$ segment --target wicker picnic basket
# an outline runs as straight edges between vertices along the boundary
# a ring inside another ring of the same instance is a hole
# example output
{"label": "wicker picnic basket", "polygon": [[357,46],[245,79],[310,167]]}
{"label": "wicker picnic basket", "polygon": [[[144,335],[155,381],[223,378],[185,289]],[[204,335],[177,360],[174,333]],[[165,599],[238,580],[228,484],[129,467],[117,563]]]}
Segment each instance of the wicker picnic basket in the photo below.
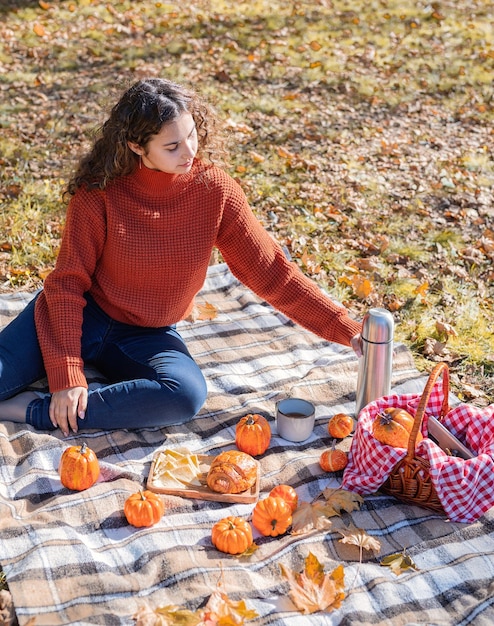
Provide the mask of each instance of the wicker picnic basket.
{"label": "wicker picnic basket", "polygon": [[437,512],[444,513],[443,507],[431,480],[430,473],[430,465],[427,459],[415,455],[416,439],[421,426],[425,410],[427,406],[431,392],[438,378],[442,374],[442,387],[443,400],[439,419],[443,418],[449,411],[449,369],[445,363],[438,363],[432,371],[427,382],[418,404],[414,420],[414,425],[410,434],[406,456],[398,463],[380,488],[381,491],[409,504],[414,504],[431,509]]}

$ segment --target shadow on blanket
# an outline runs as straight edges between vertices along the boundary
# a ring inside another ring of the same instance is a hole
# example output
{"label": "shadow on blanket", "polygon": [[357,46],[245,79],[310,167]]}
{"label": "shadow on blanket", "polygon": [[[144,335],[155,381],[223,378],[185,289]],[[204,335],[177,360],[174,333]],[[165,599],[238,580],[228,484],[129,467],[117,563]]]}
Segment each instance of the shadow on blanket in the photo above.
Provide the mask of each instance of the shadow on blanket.
{"label": "shadow on blanket", "polygon": [[[240,416],[255,411],[268,417],[274,431],[271,446],[261,458],[261,499],[278,483],[292,484],[302,501],[309,501],[328,486],[339,487],[341,475],[323,473],[318,464],[319,455],[330,443],[326,426],[330,414],[354,411],[357,360],[350,349],[328,343],[294,325],[239,284],[224,265],[212,266],[198,301],[211,303],[219,310],[216,320],[180,324],[179,328],[208,379],[209,399],[197,419],[187,425],[138,431],[86,432],[65,439],[58,433],[40,433],[20,424],[0,423],[1,480],[0,510],[1,564],[6,575],[21,626],[34,617],[36,626],[67,624],[133,624],[136,611],[143,606],[179,605],[194,610],[202,606],[222,578],[224,591],[233,599],[244,599],[259,615],[254,623],[290,626],[330,624],[491,624],[494,620],[494,532],[492,511],[473,525],[449,524],[443,517],[379,494],[367,495],[360,510],[334,518],[332,528],[299,536],[265,537],[254,534],[258,549],[249,559],[232,558],[213,549],[210,539],[212,523],[228,515],[250,516],[253,504],[227,504],[165,496],[166,512],[160,523],[149,529],[130,528],[123,515],[124,500],[145,484],[153,454],[160,446],[186,446],[194,452],[213,454],[234,447],[234,428]],[[288,585],[280,575],[279,563],[299,571],[311,551],[329,572],[343,562],[346,596],[340,608],[329,614],[300,615],[287,598]],[[297,395],[316,403],[316,426],[312,437],[296,445],[278,438],[273,418],[275,401],[287,395]],[[84,441],[98,454],[102,470],[98,483],[82,493],[69,492],[59,481],[57,466],[64,448]],[[403,346],[396,346],[393,385],[398,394],[422,391],[424,380],[415,369],[411,355]],[[361,566],[358,547],[341,543],[337,529],[354,525],[381,541],[380,554],[364,554]],[[379,565],[381,557],[406,549],[418,567],[397,576]],[[19,295],[1,299],[0,324],[19,311],[30,296]]]}

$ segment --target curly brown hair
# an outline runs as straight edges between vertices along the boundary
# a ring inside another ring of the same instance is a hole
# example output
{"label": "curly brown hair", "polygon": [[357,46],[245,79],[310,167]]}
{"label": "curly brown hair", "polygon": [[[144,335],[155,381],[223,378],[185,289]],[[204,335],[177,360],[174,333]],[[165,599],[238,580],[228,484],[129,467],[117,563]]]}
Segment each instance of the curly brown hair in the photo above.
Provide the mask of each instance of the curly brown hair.
{"label": "curly brown hair", "polygon": [[224,164],[225,144],[221,131],[221,123],[210,105],[205,102],[193,91],[166,79],[150,78],[137,81],[123,94],[117,104],[113,107],[107,120],[97,131],[92,148],[80,161],[76,170],[67,185],[64,195],[73,196],[77,189],[84,185],[92,189],[104,189],[111,180],[131,173],[137,165],[139,157],[129,148],[128,142],[134,143],[144,148],[152,137],[160,132],[164,124],[176,119],[185,112],[190,112],[196,125],[198,140],[198,158],[211,163]]}

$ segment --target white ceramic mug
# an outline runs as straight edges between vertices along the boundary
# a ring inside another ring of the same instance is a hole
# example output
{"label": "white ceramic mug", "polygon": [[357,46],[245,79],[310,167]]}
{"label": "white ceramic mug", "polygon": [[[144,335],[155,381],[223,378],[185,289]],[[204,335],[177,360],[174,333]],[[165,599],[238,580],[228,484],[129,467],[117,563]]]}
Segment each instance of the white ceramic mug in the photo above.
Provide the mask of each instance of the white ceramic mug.
{"label": "white ceramic mug", "polygon": [[305,400],[297,398],[287,398],[276,403],[276,421],[278,434],[284,439],[294,442],[300,442],[306,440],[311,434],[314,428],[315,416],[315,408],[313,404]]}

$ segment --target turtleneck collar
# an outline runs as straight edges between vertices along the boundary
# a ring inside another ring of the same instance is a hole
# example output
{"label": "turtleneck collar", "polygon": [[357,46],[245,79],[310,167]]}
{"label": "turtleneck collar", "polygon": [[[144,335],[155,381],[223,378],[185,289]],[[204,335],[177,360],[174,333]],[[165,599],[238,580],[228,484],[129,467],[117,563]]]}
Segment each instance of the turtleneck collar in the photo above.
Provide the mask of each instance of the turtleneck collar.
{"label": "turtleneck collar", "polygon": [[151,195],[156,196],[167,194],[182,187],[194,178],[201,163],[195,160],[190,172],[183,174],[173,174],[151,169],[143,165],[141,167],[137,166],[130,176],[134,183]]}

